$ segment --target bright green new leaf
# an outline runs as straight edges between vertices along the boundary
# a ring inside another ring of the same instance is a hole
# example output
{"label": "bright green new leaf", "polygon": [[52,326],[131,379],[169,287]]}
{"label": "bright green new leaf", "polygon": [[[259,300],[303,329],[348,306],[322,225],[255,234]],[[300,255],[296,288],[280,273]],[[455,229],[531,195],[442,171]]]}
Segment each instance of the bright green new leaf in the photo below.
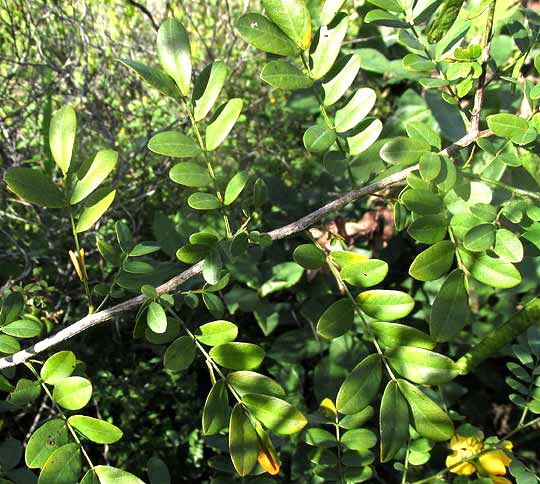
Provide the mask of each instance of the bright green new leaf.
{"label": "bright green new leaf", "polygon": [[272,22],[262,15],[255,13],[247,13],[238,20],[236,27],[240,37],[253,47],[273,54],[285,56],[292,56],[297,54],[300,49]]}
{"label": "bright green new leaf", "polygon": [[161,25],[158,31],[157,38],[157,49],[159,60],[164,71],[173,78],[183,96],[187,96],[189,89],[192,69],[190,44],[187,32],[182,24],[176,18],[167,18]]}
{"label": "bright green new leaf", "polygon": [[429,59],[423,56],[415,54],[407,54],[402,60],[402,64],[405,69],[412,72],[420,72],[431,73],[435,66],[433,62]]}
{"label": "bright green new leaf", "polygon": [[161,70],[144,64],[139,62],[127,59],[119,59],[119,61],[134,71],[154,88],[169,97],[176,100],[180,100],[180,93],[173,79],[167,74]]}
{"label": "bright green new leaf", "polygon": [[224,196],[224,201],[225,205],[229,205],[233,203],[238,197],[244,189],[249,178],[249,175],[247,171],[240,171],[235,174],[227,184]]}
{"label": "bright green new leaf", "polygon": [[25,459],[26,465],[30,468],[42,468],[52,453],[59,448],[69,443],[69,435],[67,425],[63,419],[57,418],[48,421],[36,430],[29,439],[25,452]]}
{"label": "bright green new leaf", "polygon": [[319,269],[324,266],[326,260],[326,256],[324,252],[313,244],[303,244],[296,247],[293,253],[293,257],[294,261],[306,269],[315,270]]}
{"label": "bright green new leaf", "polygon": [[99,478],[100,484],[146,484],[134,475],[121,469],[116,468],[109,466],[99,465],[93,468],[93,469]]}
{"label": "bright green new leaf", "polygon": [[215,346],[234,341],[238,334],[238,328],[234,323],[223,320],[218,320],[204,324],[198,327],[195,333],[197,340],[206,345],[211,346]]}
{"label": "bright green new leaf", "polygon": [[430,191],[422,189],[411,189],[406,191],[402,194],[401,199],[410,210],[421,215],[430,215],[437,214],[443,209],[443,201],[439,195]]}
{"label": "bright green new leaf", "polygon": [[79,217],[76,227],[76,232],[78,233],[83,232],[91,228],[94,223],[106,212],[114,200],[116,191],[111,188],[100,188],[95,191],[85,200],[84,207]]}
{"label": "bright green new leaf", "polygon": [[118,159],[118,153],[113,150],[100,150],[96,155],[90,167],[82,179],[78,180],[75,184],[70,199],[70,204],[76,204],[85,198],[95,190],[105,179],[115,167]]}
{"label": "bright green new leaf", "polygon": [[90,381],[82,377],[76,376],[71,376],[60,381],[55,385],[53,393],[53,398],[57,404],[66,409],[71,410],[77,410],[84,407],[88,402],[92,394],[92,386]]}
{"label": "bright green new leaf", "polygon": [[263,68],[260,75],[261,79],[268,84],[273,87],[286,90],[293,90],[307,88],[313,84],[313,80],[309,77],[301,70],[295,66],[285,61],[273,61],[266,64]]}
{"label": "bright green new leaf", "polygon": [[169,177],[176,183],[190,187],[204,187],[209,185],[212,181],[212,180],[206,168],[194,162],[182,162],[173,166],[169,173]]}
{"label": "bright green new leaf", "polygon": [[416,328],[402,324],[386,322],[370,322],[370,326],[374,334],[377,338],[379,342],[387,348],[392,348],[402,346],[413,346],[428,349],[433,349],[435,345],[435,341],[430,336]]}
{"label": "bright green new leaf", "polygon": [[[441,139],[440,135],[427,125],[419,121],[412,121],[406,124],[406,131],[410,138],[420,139],[425,141],[435,148],[439,150],[441,149]],[[435,175],[433,178],[437,177]],[[436,156],[438,155],[432,154]]]}
{"label": "bright green new leaf", "polygon": [[388,272],[388,264],[382,260],[374,259],[369,259],[369,260],[358,262],[345,266],[341,271],[340,275],[344,281],[354,286],[366,288],[376,285],[383,281]]}
{"label": "bright green new leaf", "polygon": [[246,394],[242,396],[242,401],[257,419],[273,432],[279,435],[288,435],[299,432],[307,423],[305,416],[294,407],[287,402],[279,398],[273,396],[261,394]]}
{"label": "bright green new leaf", "polygon": [[147,313],[147,323],[149,328],[156,333],[164,333],[167,328],[167,317],[164,309],[159,303],[155,302],[151,302],[148,308]]}
{"label": "bright green new leaf", "polygon": [[361,61],[361,57],[356,54],[340,57],[328,74],[329,80],[322,85],[325,94],[324,97],[324,105],[329,106],[337,102],[342,97],[353,82],[357,75],[360,68]]}
{"label": "bright green new leaf", "polygon": [[325,126],[316,125],[314,126],[310,126],[305,132],[303,138],[304,145],[309,152],[324,152],[328,150],[336,140],[336,136],[335,131]]}
{"label": "bright green new leaf", "polygon": [[123,433],[119,428],[112,424],[103,420],[81,415],[74,415],[68,418],[68,423],[87,439],[98,444],[111,444],[121,439]]}
{"label": "bright green new leaf", "polygon": [[11,336],[0,334],[0,353],[9,354],[17,353],[20,349],[20,344],[17,339]]}
{"label": "bright green new leaf", "polygon": [[306,4],[304,0],[263,0],[263,4],[267,15],[300,49],[305,50],[310,46],[312,29],[310,14]]}
{"label": "bright green new leaf", "polygon": [[435,215],[427,215],[416,218],[407,230],[410,236],[419,242],[426,244],[433,244],[442,240],[443,240],[446,234],[448,225],[448,221],[446,216],[441,214]]}
{"label": "bright green new leaf", "polygon": [[435,385],[447,383],[455,378],[459,374],[459,369],[455,363],[450,358],[435,352],[426,349],[409,346],[399,346],[389,350],[385,353],[385,357],[392,367],[402,376],[416,383],[428,385]]}
{"label": "bright green new leaf", "polygon": [[416,386],[404,380],[398,379],[397,381],[399,388],[409,405],[412,415],[415,430],[422,436],[435,441],[444,441],[450,439],[454,433],[454,427],[452,421],[445,412]]}
{"label": "bright green new leaf", "polygon": [[441,288],[432,305],[430,320],[430,333],[436,341],[441,342],[451,341],[468,323],[470,316],[469,302],[466,287],[465,275],[461,269],[455,269],[446,279]]}
{"label": "bright green new leaf", "polygon": [[208,193],[202,192],[195,192],[188,197],[187,202],[190,207],[194,209],[201,210],[214,210],[220,208],[221,204],[216,196],[216,195]]}
{"label": "bright green new leaf", "polygon": [[53,355],[46,360],[40,372],[40,376],[44,382],[49,384],[54,385],[68,377],[73,373],[76,365],[76,358],[73,352],[69,351],[62,351]]}
{"label": "bright green new leaf", "polygon": [[241,342],[229,342],[213,347],[208,354],[220,365],[228,369],[241,370],[249,370],[257,368],[263,361],[265,354],[264,350],[259,346],[254,344]]}
{"label": "bright green new leaf", "polygon": [[396,137],[384,144],[379,153],[380,157],[385,161],[392,164],[401,165],[411,165],[417,162],[423,154],[430,151],[430,145],[424,140],[416,138]]}
{"label": "bright green new leaf", "polygon": [[355,94],[353,96],[345,106],[336,112],[335,121],[335,127],[337,132],[342,133],[354,128],[364,119],[374,106],[376,99],[376,92],[370,88],[361,88],[356,90]]}
{"label": "bright green new leaf", "polygon": [[315,42],[311,47],[311,58],[313,65],[311,73],[314,79],[320,79],[328,72],[334,63],[340,51],[341,45],[347,31],[348,21],[348,16],[344,13],[339,13],[329,26],[322,25],[317,34]]}
{"label": "bright green new leaf", "polygon": [[176,158],[189,158],[199,155],[202,151],[199,145],[194,142],[193,139],[178,131],[166,131],[154,135],[150,140],[148,144],[148,148],[155,153]]}
{"label": "bright green new leaf", "polygon": [[336,401],[336,408],[341,414],[348,415],[354,414],[362,411],[375,398],[380,386],[382,375],[382,366],[381,357],[377,354],[371,354],[362,360],[351,372],[346,378],[339,390]]}
{"label": "bright green new leaf", "polygon": [[409,269],[409,274],[414,278],[421,281],[429,281],[437,279],[446,273],[450,268],[454,259],[455,247],[452,241],[445,240],[437,242],[433,245],[416,256]]}
{"label": "bright green new leaf", "polygon": [[329,256],[342,268],[346,266],[357,262],[364,261],[368,259],[366,256],[356,253],[357,252],[344,251],[338,250],[340,251],[332,251]]}
{"label": "bright green new leaf", "polygon": [[53,115],[50,121],[49,130],[49,142],[50,148],[53,158],[64,174],[68,171],[71,161],[77,126],[77,120],[75,110],[69,106],[64,106]]}
{"label": "bright green new leaf", "polygon": [[66,206],[67,204],[61,191],[47,176],[36,170],[30,168],[20,167],[12,167],[7,170],[4,176],[4,180],[11,191],[26,201],[43,207],[52,208],[61,208]]}
{"label": "bright green new leaf", "polygon": [[202,422],[202,427],[204,434],[209,435],[215,434],[227,426],[227,421],[229,406],[227,388],[224,382],[220,380],[214,384],[208,395],[203,409]]}
{"label": "bright green new leaf", "polygon": [[366,15],[364,19],[364,23],[372,23],[376,25],[397,28],[406,28],[410,27],[408,23],[396,16],[384,10],[378,9],[371,9]]}
{"label": "bright green new leaf", "polygon": [[12,322],[2,327],[1,331],[8,335],[18,338],[32,338],[37,336],[41,334],[42,328],[42,324],[37,320],[27,318],[25,319],[20,319]]}
{"label": "bright green new leaf", "polygon": [[524,251],[522,243],[514,233],[507,229],[502,228],[497,230],[495,240],[494,252],[502,259],[508,262],[519,262],[523,259]]}
{"label": "bright green new leaf", "polygon": [[512,140],[520,137],[528,131],[529,127],[527,120],[513,114],[505,113],[499,113],[497,114],[491,115],[486,118],[489,129],[496,135],[508,139]]}
{"label": "bright green new leaf", "polygon": [[366,450],[371,448],[377,444],[377,438],[375,433],[370,430],[366,429],[352,429],[347,431],[342,435],[341,442],[346,448],[354,450]]}
{"label": "bright green new leaf", "polygon": [[354,318],[354,304],[346,297],[335,302],[329,307],[324,312],[319,319],[317,326],[317,333],[325,339],[334,339],[346,333],[352,327]]}
{"label": "bright green new leaf", "polygon": [[402,318],[408,315],[412,310],[415,303],[413,298],[406,293],[400,291],[390,290],[369,290],[361,293],[356,297],[361,310],[373,318],[377,319],[390,321]]}
{"label": "bright green new leaf", "polygon": [[163,362],[166,369],[177,372],[187,369],[194,360],[196,352],[196,346],[193,340],[188,336],[181,336],[174,341],[166,350],[163,358]]}
{"label": "bright green new leaf", "polygon": [[347,137],[347,141],[349,146],[349,151],[350,155],[358,155],[370,147],[378,138],[382,130],[383,125],[380,120],[372,118],[367,118],[361,123],[360,127],[363,128],[359,133],[351,137]]}
{"label": "bright green new leaf", "polygon": [[73,484],[78,482],[82,470],[79,444],[75,443],[70,443],[58,448],[49,456],[42,469],[37,484]]}
{"label": "bright green new leaf", "polygon": [[387,384],[381,401],[380,414],[380,458],[382,463],[390,461],[403,446],[405,446],[409,437],[409,412],[406,400],[402,395],[395,380],[392,380]]}
{"label": "bright green new leaf", "polygon": [[463,244],[466,249],[475,252],[479,252],[492,248],[495,242],[495,226],[489,222],[484,224],[480,224],[473,227],[466,233],[463,239]]}
{"label": "bright green new leaf", "polygon": [[498,288],[509,288],[520,284],[522,280],[521,275],[517,268],[511,263],[498,258],[494,258],[486,254],[483,254],[477,257],[470,257],[466,258],[460,250],[460,254],[464,260],[465,265],[469,270],[472,276],[478,281],[490,286]]}
{"label": "bright green new leaf", "polygon": [[285,397],[285,392],[281,386],[274,380],[264,375],[250,371],[235,371],[227,374],[227,382],[242,396],[248,393],[254,393],[268,395],[278,397]]}
{"label": "bright green new leaf", "polygon": [[222,89],[227,75],[227,65],[222,61],[216,61],[206,66],[197,78],[194,87],[192,97],[192,101],[194,105],[194,116],[196,121],[199,121],[205,117],[212,108]]}
{"label": "bright green new leaf", "polygon": [[249,418],[239,402],[234,407],[231,415],[229,429],[229,451],[234,467],[240,476],[242,477],[250,473],[254,466],[256,465],[259,452],[259,439],[255,430]]}
{"label": "bright green new leaf", "polygon": [[206,133],[206,150],[211,151],[218,147],[225,139],[234,126],[242,109],[243,103],[242,99],[234,98],[227,101],[227,103],[220,108],[219,113],[212,123],[207,126]]}

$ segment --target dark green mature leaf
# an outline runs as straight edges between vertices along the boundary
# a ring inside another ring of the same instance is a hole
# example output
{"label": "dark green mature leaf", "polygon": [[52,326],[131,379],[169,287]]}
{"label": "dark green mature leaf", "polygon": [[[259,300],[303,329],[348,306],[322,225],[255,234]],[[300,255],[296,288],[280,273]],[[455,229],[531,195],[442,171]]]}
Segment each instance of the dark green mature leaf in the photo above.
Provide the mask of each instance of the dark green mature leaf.
{"label": "dark green mature leaf", "polygon": [[211,247],[206,244],[196,243],[198,244],[188,244],[180,248],[176,253],[176,257],[181,261],[188,264],[194,264],[198,262],[206,257],[210,251]]}
{"label": "dark green mature leaf", "polygon": [[434,349],[435,343],[430,336],[416,328],[402,324],[386,322],[370,322],[370,327],[380,343],[388,348],[392,348],[402,346],[413,346],[428,349]]}
{"label": "dark green mature leaf", "polygon": [[[419,166],[419,170],[422,177],[425,181],[430,181],[434,180],[438,177],[440,173],[442,168],[441,163],[441,158],[438,154],[434,153],[425,153],[420,157]],[[408,129],[415,130],[409,126],[411,125],[407,125]],[[440,137],[439,139],[439,145],[440,143]]]}
{"label": "dark green mature leaf", "polygon": [[377,9],[373,9],[368,12],[363,20],[367,23],[371,23],[382,26],[397,28],[408,28],[409,24],[403,20],[396,16],[391,14],[385,10]]}
{"label": "dark green mature leaf", "polygon": [[435,215],[427,215],[416,218],[407,230],[410,236],[419,242],[426,244],[433,244],[442,240],[443,240],[446,234],[448,225],[448,221],[446,216],[441,214],[437,214]]}
{"label": "dark green mature leaf", "polygon": [[495,242],[495,226],[490,223],[477,225],[468,230],[463,239],[463,244],[466,249],[474,252],[478,252],[486,250],[492,247]]}
{"label": "dark green mature leaf", "polygon": [[357,126],[369,113],[375,104],[376,98],[376,93],[370,88],[359,88],[345,106],[336,112],[335,121],[336,132],[345,132]]}
{"label": "dark green mature leaf", "polygon": [[445,240],[437,242],[433,245],[419,254],[412,263],[409,269],[409,274],[417,280],[428,281],[437,279],[446,273],[450,268],[454,259],[455,247],[452,241]]}
{"label": "dark green mature leaf", "polygon": [[406,400],[402,395],[395,380],[391,380],[386,387],[381,401],[380,414],[380,458],[382,463],[390,461],[403,446],[406,445],[409,435],[409,412]]}
{"label": "dark green mature leaf", "polygon": [[337,394],[336,407],[339,412],[346,415],[354,414],[361,411],[375,398],[380,386],[382,375],[382,366],[381,357],[377,354],[372,354],[363,359],[351,372],[346,378]]}
{"label": "dark green mature leaf", "polygon": [[374,319],[386,320],[390,321],[402,318],[408,315],[412,310],[414,306],[414,299],[406,293],[400,291],[388,290],[372,290],[362,292],[357,296],[357,300],[360,306],[360,309]]}
{"label": "dark green mature leaf", "polygon": [[495,240],[494,252],[502,259],[508,262],[520,262],[523,258],[524,251],[522,243],[515,234],[507,229],[502,228],[497,230]]}
{"label": "dark green mature leaf", "polygon": [[334,339],[344,334],[352,327],[354,318],[354,304],[347,298],[343,298],[335,302],[328,308],[324,312],[319,319],[317,326],[317,333],[327,339]]}
{"label": "dark green mature leaf", "polygon": [[64,174],[67,173],[71,162],[72,152],[75,140],[77,125],[77,120],[75,110],[69,106],[64,106],[53,115],[50,121],[49,130],[49,142],[51,153],[53,158]]}
{"label": "dark green mature leaf", "polygon": [[263,0],[263,4],[267,15],[300,49],[305,50],[310,46],[312,29],[309,11],[304,0]]}
{"label": "dark green mature leaf", "polygon": [[74,443],[64,445],[53,452],[48,458],[43,467],[39,477],[38,484],[72,484],[79,481],[82,468],[81,464],[79,444]]}
{"label": "dark green mature leaf", "polygon": [[206,149],[209,151],[216,149],[226,138],[234,126],[243,107],[243,102],[240,98],[229,99],[226,104],[224,104],[215,120],[207,126],[206,133]]}
{"label": "dark green mature leaf", "polygon": [[324,105],[329,106],[337,102],[345,93],[356,77],[360,68],[361,60],[360,56],[356,54],[352,54],[340,58],[335,64],[328,74],[329,80],[322,85],[325,94],[324,97]]}
{"label": "dark green mature leaf", "polygon": [[150,484],[171,484],[171,480],[170,476],[169,471],[165,462],[161,459],[155,456],[152,456],[147,463],[148,470],[147,470],[150,480]]}
{"label": "dark green mature leaf", "polygon": [[238,328],[234,323],[223,320],[219,320],[211,322],[202,325],[196,330],[195,335],[198,341],[209,346],[214,346],[234,341],[238,334]]}
{"label": "dark green mature leaf", "polygon": [[222,61],[216,61],[206,66],[196,79],[192,96],[192,101],[194,105],[194,116],[196,121],[199,121],[205,117],[212,108],[220,93],[224,84],[227,74],[227,65]]}
{"label": "dark green mature leaf", "polygon": [[144,482],[132,474],[121,469],[116,468],[109,466],[99,465],[93,468],[94,472],[98,475],[100,484],[145,484]]}
{"label": "dark green mature leaf", "polygon": [[25,452],[25,459],[26,465],[30,468],[42,468],[52,453],[59,448],[65,445],[69,442],[68,429],[64,419],[57,418],[48,421],[36,430],[29,439]]}
{"label": "dark green mature leaf", "polygon": [[325,264],[326,256],[324,252],[313,244],[303,244],[296,247],[293,253],[293,257],[294,261],[306,269],[316,270],[321,268]]}
{"label": "dark green mature leaf", "polygon": [[336,140],[336,136],[335,131],[325,126],[315,125],[308,128],[304,134],[303,139],[304,145],[309,152],[324,152],[328,150]]}
{"label": "dark green mature leaf", "polygon": [[76,358],[74,353],[70,351],[62,351],[53,355],[46,360],[40,372],[40,376],[44,382],[49,384],[54,385],[71,375],[75,369],[76,363]]}
{"label": "dark green mature leaf", "polygon": [[443,201],[438,195],[430,191],[422,189],[411,189],[404,192],[401,198],[407,207],[412,211],[422,215],[430,215],[437,214],[443,209]]}
{"label": "dark green mature leaf", "polygon": [[227,382],[242,396],[247,393],[254,393],[268,395],[278,397],[285,397],[285,392],[281,386],[274,380],[264,375],[250,371],[235,371],[227,374]]}
{"label": "dark green mature leaf", "polygon": [[422,348],[418,348],[410,346],[399,346],[391,349],[384,354],[386,358],[394,369],[404,377],[416,383],[428,385],[434,385],[447,383],[455,378],[459,374],[459,369],[455,363],[450,358],[435,352]]}
{"label": "dark green mature leaf", "polygon": [[378,284],[384,280],[388,272],[388,264],[382,260],[374,259],[370,259],[368,260],[354,263],[345,266],[341,271],[340,275],[345,282],[357,287],[370,287]]}
{"label": "dark green mature leaf", "polygon": [[401,392],[408,402],[412,415],[415,429],[421,436],[437,441],[444,441],[450,439],[454,433],[454,427],[452,421],[445,412],[416,386],[404,380],[398,379],[397,382]]}
{"label": "dark green mature leaf", "polygon": [[213,347],[210,351],[210,356],[220,365],[228,369],[241,370],[250,370],[258,367],[263,361],[265,354],[264,350],[259,346],[251,343],[235,342],[229,342]]}
{"label": "dark green mature leaf", "polygon": [[182,336],[173,341],[164,353],[163,362],[165,368],[174,371],[181,371],[187,369],[191,364],[195,358],[196,350],[195,342],[188,336]]}
{"label": "dark green mature leaf", "polygon": [[370,430],[366,429],[352,429],[347,431],[342,435],[341,442],[346,448],[354,450],[366,450],[371,448],[377,444],[377,438],[375,433]]}
{"label": "dark green mature leaf", "polygon": [[303,267],[293,262],[286,262],[273,266],[272,271],[272,277],[261,285],[259,291],[262,297],[264,297],[274,292],[294,286],[301,278],[304,271]]}
{"label": "dark green mature leaf", "polygon": [[262,15],[255,13],[247,13],[238,20],[236,27],[239,34],[245,41],[255,48],[271,53],[284,56],[292,56],[297,54],[300,49],[272,22]]}
{"label": "dark green mature leaf", "polygon": [[210,184],[212,180],[206,168],[197,163],[191,162],[182,162],[173,166],[169,173],[169,177],[176,183],[191,187],[204,187]]}
{"label": "dark green mature leaf", "polygon": [[273,396],[261,394],[246,394],[242,396],[242,401],[257,419],[273,432],[279,435],[289,435],[298,432],[307,425],[307,420],[303,414],[294,407],[284,400]]}
{"label": "dark green mature leaf", "polygon": [[198,144],[195,143],[192,138],[189,137],[178,131],[166,131],[154,135],[150,140],[148,144],[148,148],[155,153],[176,158],[187,158],[199,155],[202,151]]}
{"label": "dark green mature leaf", "polygon": [[94,223],[101,218],[101,217],[108,209],[114,200],[117,191],[110,188],[99,188],[86,199],[81,213],[76,226],[76,232],[78,233],[83,232],[91,228]]}
{"label": "dark green mature leaf", "polygon": [[214,384],[207,398],[203,409],[202,422],[202,426],[203,432],[207,435],[216,434],[226,426],[229,407],[227,389],[224,382],[220,380]]}
{"label": "dark green mature leaf", "polygon": [[65,207],[67,203],[61,191],[47,176],[36,170],[30,168],[20,167],[14,167],[7,170],[4,176],[4,180],[10,190],[28,202],[49,208],[60,208]]}
{"label": "dark green mature leaf", "polygon": [[0,325],[6,324],[11,322],[17,319],[22,312],[24,305],[24,299],[20,292],[12,292],[4,298],[0,307]]}
{"label": "dark green mature leaf", "polygon": [[83,178],[77,181],[74,186],[70,201],[71,205],[78,203],[89,195],[100,185],[115,167],[118,159],[118,152],[111,150],[100,150],[96,155],[90,167]]}
{"label": "dark green mature leaf", "polygon": [[195,192],[188,197],[187,202],[190,207],[199,210],[214,210],[220,208],[221,204],[216,195],[208,193],[202,192]]}
{"label": "dark green mature leaf", "polygon": [[229,434],[229,450],[233,464],[239,475],[243,477],[251,472],[257,461],[259,450],[259,442],[257,434],[242,406],[240,402],[234,406],[230,419]]}
{"label": "dark green mature leaf", "polygon": [[295,66],[285,61],[273,61],[266,64],[263,68],[260,75],[261,79],[268,84],[273,87],[286,90],[293,90],[307,88],[313,85],[313,80],[309,77],[301,70]]}
{"label": "dark green mature leaf", "polygon": [[460,330],[468,324],[470,316],[470,312],[467,292],[465,284],[465,275],[461,269],[455,269],[446,279],[433,303],[430,319],[430,332],[437,342],[443,342],[448,341],[458,334]]}
{"label": "dark green mature leaf", "polygon": [[411,165],[417,162],[423,154],[430,151],[430,145],[425,141],[421,139],[402,137],[397,137],[384,144],[379,153],[379,154],[383,160],[389,163],[400,165]]}
{"label": "dark green mature leaf", "polygon": [[154,332],[159,334],[165,332],[167,328],[167,317],[164,309],[159,303],[155,302],[151,302],[148,307],[146,320],[149,328]]}
{"label": "dark green mature leaf", "polygon": [[348,21],[348,16],[344,13],[339,13],[329,26],[324,25],[320,28],[316,37],[316,44],[311,46],[311,59],[313,63],[311,74],[314,79],[320,79],[328,72],[334,63],[340,51],[341,45],[347,31]]}
{"label": "dark green mature leaf", "polygon": [[224,201],[225,205],[230,205],[236,200],[243,190],[249,178],[249,175],[247,171],[238,171],[231,179],[227,185],[224,196]]}
{"label": "dark green mature leaf", "polygon": [[71,410],[77,410],[84,407],[89,401],[92,394],[92,386],[90,381],[84,378],[77,376],[71,376],[60,381],[55,385],[53,393],[53,398],[57,404],[66,409]]}
{"label": "dark green mature leaf", "polygon": [[119,61],[136,72],[140,76],[153,87],[162,93],[169,97],[176,100],[180,99],[180,93],[173,79],[167,74],[161,70],[153,67],[151,67],[139,62],[127,59],[119,59]]}
{"label": "dark green mature leaf", "polygon": [[183,25],[176,18],[167,18],[161,25],[158,31],[157,38],[157,49],[159,60],[164,71],[173,78],[183,96],[187,96],[191,80],[191,71],[192,67],[191,60],[191,54],[189,38]]}
{"label": "dark green mature leaf", "polygon": [[123,434],[123,433],[119,428],[112,424],[103,420],[81,415],[73,415],[68,418],[68,423],[87,439],[98,444],[111,444],[121,439]]}

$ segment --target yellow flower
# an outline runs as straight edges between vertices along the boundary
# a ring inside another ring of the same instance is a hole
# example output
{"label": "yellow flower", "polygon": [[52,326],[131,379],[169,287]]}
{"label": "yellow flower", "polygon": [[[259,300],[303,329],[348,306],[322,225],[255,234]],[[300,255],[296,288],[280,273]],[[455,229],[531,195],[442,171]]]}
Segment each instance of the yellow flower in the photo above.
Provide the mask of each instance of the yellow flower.
{"label": "yellow flower", "polygon": [[[505,454],[503,450],[494,450],[484,454],[479,457],[479,461],[482,468],[492,476],[500,476],[506,474],[506,468],[510,463],[512,459]],[[505,441],[504,444],[505,448],[511,451],[513,446],[510,441]]]}
{"label": "yellow flower", "polygon": [[491,475],[490,476],[494,484],[511,484],[513,483],[509,480],[503,477]]}

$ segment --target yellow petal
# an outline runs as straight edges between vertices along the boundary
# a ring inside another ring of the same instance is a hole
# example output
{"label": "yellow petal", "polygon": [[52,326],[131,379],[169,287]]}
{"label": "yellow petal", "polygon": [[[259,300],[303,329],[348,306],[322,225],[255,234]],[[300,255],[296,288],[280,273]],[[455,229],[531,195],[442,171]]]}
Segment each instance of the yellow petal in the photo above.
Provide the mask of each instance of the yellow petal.
{"label": "yellow petal", "polygon": [[450,443],[450,447],[452,450],[456,450],[465,449],[469,447],[469,439],[465,437],[459,435],[455,435],[451,440]]}
{"label": "yellow petal", "polygon": [[320,405],[320,408],[322,412],[326,417],[331,418],[335,418],[337,413],[337,410],[333,401],[329,398],[324,398]]}
{"label": "yellow petal", "polygon": [[449,467],[456,465],[450,469],[450,472],[462,475],[472,475],[476,470],[474,466],[468,462],[462,462],[461,464],[457,465],[464,458],[457,452],[446,457],[446,466]]}
{"label": "yellow petal", "polygon": [[505,455],[503,451],[499,450],[494,450],[480,456],[479,459],[481,465],[489,474],[498,475],[502,475],[506,474],[506,466],[512,461],[509,457]]}
{"label": "yellow petal", "polygon": [[513,483],[509,480],[503,477],[491,475],[489,477],[491,478],[494,483],[495,484],[511,484]]}
{"label": "yellow petal", "polygon": [[271,475],[275,475],[279,473],[280,467],[279,462],[274,461],[271,455],[264,450],[260,450],[258,456],[258,462],[263,469]]}
{"label": "yellow petal", "polygon": [[83,276],[80,267],[76,254],[74,251],[70,250],[69,253],[70,258],[73,264],[77,274],[81,281],[83,280]]}

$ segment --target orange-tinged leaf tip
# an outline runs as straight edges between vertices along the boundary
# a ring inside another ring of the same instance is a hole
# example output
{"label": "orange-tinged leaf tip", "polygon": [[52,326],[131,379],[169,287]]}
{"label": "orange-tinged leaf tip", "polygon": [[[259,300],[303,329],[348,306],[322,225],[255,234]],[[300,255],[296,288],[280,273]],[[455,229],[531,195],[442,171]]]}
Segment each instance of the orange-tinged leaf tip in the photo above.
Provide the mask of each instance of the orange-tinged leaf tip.
{"label": "orange-tinged leaf tip", "polygon": [[260,450],[258,456],[258,462],[261,467],[267,472],[272,475],[278,475],[280,468],[280,464],[278,460],[273,459],[269,453],[264,450]]}

